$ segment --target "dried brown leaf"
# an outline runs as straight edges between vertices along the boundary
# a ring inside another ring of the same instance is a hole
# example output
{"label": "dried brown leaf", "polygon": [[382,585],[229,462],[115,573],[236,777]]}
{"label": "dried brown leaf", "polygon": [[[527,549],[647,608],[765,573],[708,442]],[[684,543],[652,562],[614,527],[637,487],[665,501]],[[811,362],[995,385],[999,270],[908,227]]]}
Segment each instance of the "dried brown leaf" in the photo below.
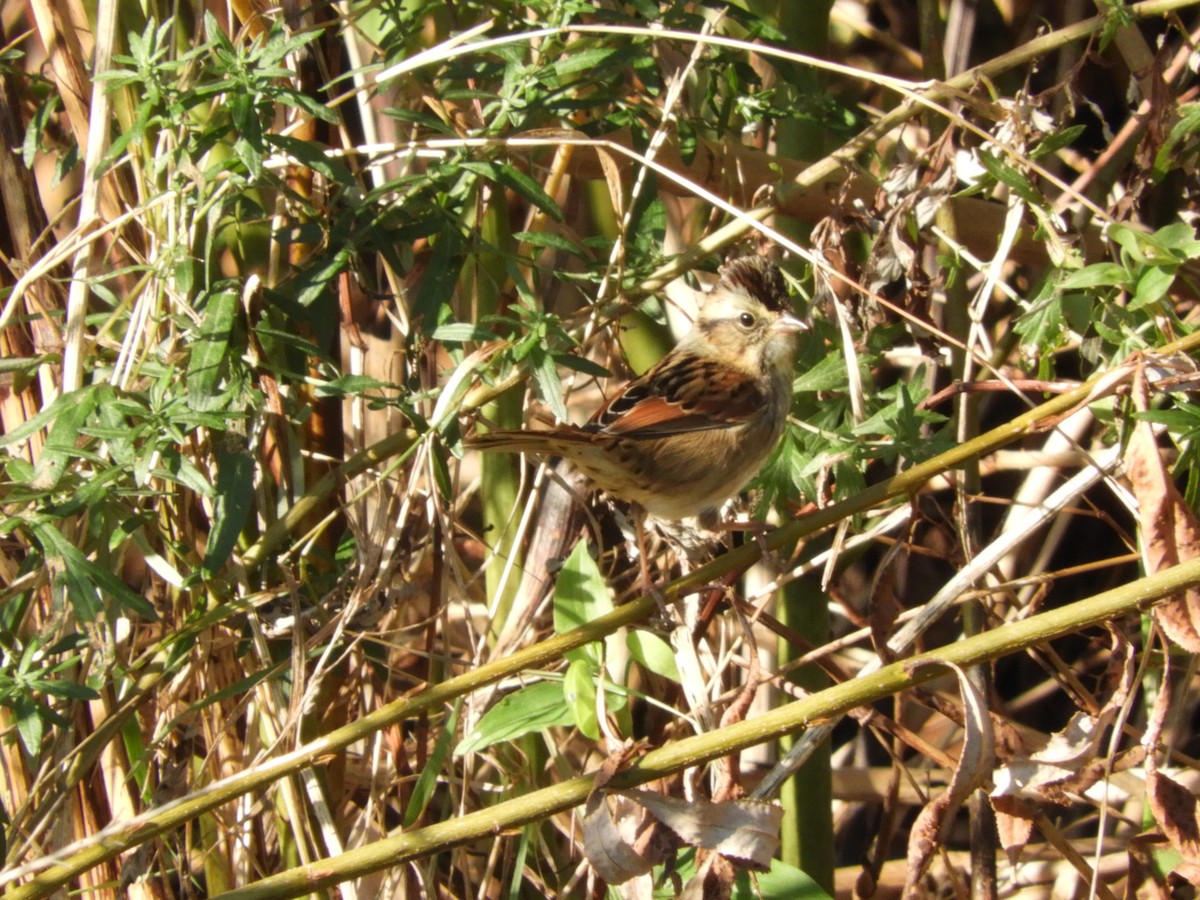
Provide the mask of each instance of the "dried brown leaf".
{"label": "dried brown leaf", "polygon": [[653,821],[642,806],[625,797],[604,791],[595,791],[588,800],[583,821],[583,846],[590,865],[603,880],[610,884],[618,885],[649,872],[659,860],[655,854],[644,852],[646,828],[653,827]]}
{"label": "dried brown leaf", "polygon": [[896,588],[897,583],[902,583],[907,579],[909,566],[907,556],[898,550],[887,555],[886,563],[876,577],[869,606],[869,624],[873,648],[884,663],[893,660],[896,656],[887,644],[896,630],[896,625],[903,610]]}
{"label": "dried brown leaf", "polygon": [[1060,732],[1054,733],[1045,748],[1033,754],[1016,759],[996,771],[992,798],[1011,797],[1060,803],[1070,802],[1064,785],[1068,782],[1075,782],[1078,788],[1077,777],[1095,757],[1096,747],[1107,723],[1083,713],[1077,713]]}
{"label": "dried brown leaf", "polygon": [[1125,897],[1138,897],[1142,900],[1171,900],[1171,894],[1156,863],[1156,857],[1161,845],[1165,843],[1163,836],[1158,834],[1135,835],[1130,840],[1127,854],[1129,858]]}
{"label": "dried brown leaf", "polygon": [[1175,867],[1171,874],[1178,878],[1186,881],[1193,886],[1200,886],[1200,863],[1189,861],[1183,861]]}
{"label": "dried brown leaf", "polygon": [[1183,857],[1182,863],[1174,869],[1176,873],[1194,884],[1200,884],[1195,878],[1200,869],[1200,807],[1194,794],[1187,788],[1168,776],[1155,770],[1147,772],[1147,794],[1155,820],[1172,845]]}
{"label": "dried brown leaf", "polygon": [[679,896],[680,900],[727,900],[732,896],[736,875],[736,871],[725,858],[719,854],[711,853],[701,863],[696,873],[689,881]]}
{"label": "dried brown leaf", "polygon": [[1063,804],[1072,802],[1072,795],[1082,794],[1109,773],[1108,761],[1100,751],[1100,740],[1128,698],[1136,679],[1136,662],[1133,647],[1114,633],[1113,659],[1120,667],[1120,677],[1117,686],[1097,715],[1077,712],[1060,731],[1052,734],[1044,746],[1028,754],[1018,756],[996,770],[994,777],[995,786],[991,795],[994,808],[998,809],[997,800],[1003,797]]}
{"label": "dried brown leaf", "polygon": [[[1200,521],[1177,489],[1161,457],[1153,428],[1150,423],[1142,421],[1135,424],[1127,447],[1125,461],[1126,473],[1139,506],[1139,520],[1144,567],[1149,575],[1200,556]],[[1200,652],[1200,589],[1189,588],[1157,605],[1154,610],[1155,619],[1171,640],[1192,653]],[[1134,378],[1133,393],[1136,408],[1141,411],[1148,409],[1148,390],[1143,369],[1139,369]]]}
{"label": "dried brown leaf", "polygon": [[1022,850],[1029,841],[1038,813],[1035,804],[1015,797],[1002,796],[990,798],[996,817],[997,832],[1001,843],[1011,863],[1015,865]]}
{"label": "dried brown leaf", "polygon": [[944,841],[955,814],[973,790],[987,782],[994,762],[991,719],[984,699],[964,669],[956,665],[936,660],[922,660],[906,667],[911,670],[930,665],[944,666],[953,670],[958,680],[964,711],[964,738],[959,761],[947,789],[923,808],[910,832],[907,855],[906,896],[915,890],[938,849]]}
{"label": "dried brown leaf", "polygon": [[699,799],[685,800],[645,791],[624,791],[624,796],[643,806],[658,820],[691,846],[717,852],[752,868],[766,870],[779,846],[779,832],[784,810],[776,804],[744,799],[715,802]]}
{"label": "dried brown leaf", "polygon": [[[865,275],[872,290],[878,291],[890,283],[906,278],[919,281],[926,274],[921,272],[913,236],[914,231],[920,233],[932,223],[938,209],[948,200],[954,177],[951,169],[944,169],[937,177],[922,184],[921,171],[915,164],[894,168],[882,185],[879,199],[880,207],[888,209],[866,266]],[[924,235],[917,240],[924,243]]]}

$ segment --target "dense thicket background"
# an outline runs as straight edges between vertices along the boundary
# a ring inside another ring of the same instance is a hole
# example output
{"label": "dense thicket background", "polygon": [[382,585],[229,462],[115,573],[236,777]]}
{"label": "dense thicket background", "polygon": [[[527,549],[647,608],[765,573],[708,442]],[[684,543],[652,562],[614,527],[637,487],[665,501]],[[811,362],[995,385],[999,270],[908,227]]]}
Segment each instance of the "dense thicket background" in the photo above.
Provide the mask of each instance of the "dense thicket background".
{"label": "dense thicket background", "polygon": [[[204,2],[5,0],[0,5],[0,422],[0,804],[4,897],[48,896],[63,885],[99,897],[297,896],[317,870],[328,896],[593,897],[608,891],[586,861],[607,843],[585,828],[586,773],[661,765],[647,789],[684,800],[685,820],[753,790],[784,807],[772,871],[737,883],[764,896],[1167,896],[1197,878],[1196,597],[1177,594],[1156,619],[1138,610],[1166,571],[1195,583],[1198,407],[1195,402],[1197,84],[1195,0],[684,2]],[[723,259],[748,252],[779,258],[810,330],[802,340],[789,433],[737,511],[783,529],[684,552],[693,535],[651,536],[644,545],[659,597],[646,597],[636,552],[605,501],[576,502],[536,463],[463,451],[473,429],[585,418],[613,381],[643,370],[669,346]],[[663,828],[643,858],[665,896],[713,857]],[[945,669],[872,669],[922,649],[980,664],[948,675]],[[867,689],[787,703],[861,675]],[[716,897],[739,869],[716,864],[705,889]],[[790,747],[801,771],[772,769]],[[615,608],[597,633],[571,632]]]}

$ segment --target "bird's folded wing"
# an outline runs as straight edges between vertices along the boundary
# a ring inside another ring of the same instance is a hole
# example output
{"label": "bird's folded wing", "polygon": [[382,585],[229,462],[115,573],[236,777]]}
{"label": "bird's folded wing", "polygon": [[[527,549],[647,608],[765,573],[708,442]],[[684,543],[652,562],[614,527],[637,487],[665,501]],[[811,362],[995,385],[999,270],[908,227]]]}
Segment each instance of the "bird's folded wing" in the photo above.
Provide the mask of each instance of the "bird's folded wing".
{"label": "bird's folded wing", "polygon": [[677,355],[659,364],[629,384],[593,417],[591,426],[606,433],[631,437],[654,437],[685,432],[736,427],[747,423],[761,410],[764,400],[762,392],[749,375],[722,362],[695,355]]}

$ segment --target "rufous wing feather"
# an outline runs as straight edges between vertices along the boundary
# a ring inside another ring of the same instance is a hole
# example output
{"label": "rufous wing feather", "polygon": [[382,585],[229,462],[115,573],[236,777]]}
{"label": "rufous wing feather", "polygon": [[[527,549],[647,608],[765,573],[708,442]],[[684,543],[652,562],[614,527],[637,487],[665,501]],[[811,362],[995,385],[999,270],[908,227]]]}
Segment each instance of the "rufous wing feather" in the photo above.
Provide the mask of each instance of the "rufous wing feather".
{"label": "rufous wing feather", "polygon": [[761,390],[748,374],[697,355],[676,353],[667,357],[640,378],[630,383],[593,417],[593,424],[605,433],[634,437],[651,437],[693,431],[735,427],[750,421],[761,408],[764,400]]}

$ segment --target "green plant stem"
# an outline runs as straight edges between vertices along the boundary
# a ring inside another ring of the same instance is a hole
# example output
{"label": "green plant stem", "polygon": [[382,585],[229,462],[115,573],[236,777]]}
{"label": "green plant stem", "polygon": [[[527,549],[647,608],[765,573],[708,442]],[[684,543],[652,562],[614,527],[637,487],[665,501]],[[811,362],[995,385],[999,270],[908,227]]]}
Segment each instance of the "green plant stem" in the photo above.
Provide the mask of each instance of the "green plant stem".
{"label": "green plant stem", "polygon": [[[49,895],[76,876],[136,846],[184,824],[208,810],[306,768],[327,754],[335,753],[385,727],[442,706],[521,671],[550,665],[565,653],[648,618],[662,602],[673,602],[733,571],[746,568],[762,555],[758,542],[748,542],[661,589],[661,599],[645,595],[596,620],[433,685],[413,697],[394,701],[293,751],[174,802],[104,830],[26,883],[4,892],[4,900],[28,900]],[[917,490],[933,477],[993,451],[1106,394],[1131,373],[1132,366],[1123,366],[1103,373],[988,432],[844,500],[792,522],[763,538],[770,551],[788,547],[844,518],[859,514]],[[1200,576],[1200,562],[1186,564],[1137,583],[1148,591],[1110,609],[1107,601],[1095,607],[1104,613],[1078,622],[1078,628],[1160,597]],[[338,470],[345,478],[352,463],[361,472],[388,455],[379,448],[393,440],[415,440],[415,435],[394,435],[350,459]],[[1161,355],[1200,350],[1200,332],[1160,347]],[[860,683],[878,684],[881,673],[834,687],[830,691],[862,691]],[[777,710],[731,728],[760,728],[782,712]],[[1016,625],[1060,621],[1062,609]],[[687,747],[706,747],[711,734],[688,740]],[[1013,625],[970,640],[993,641]],[[725,748],[724,754],[750,745],[753,741]],[[468,819],[463,818],[439,827],[451,827]],[[846,710],[867,701],[857,698]],[[946,656],[965,665],[972,661]],[[1159,591],[1160,584],[1174,586]],[[552,808],[565,809],[572,803]]]}
{"label": "green plant stem", "polygon": [[[890,665],[870,675],[853,679],[759,716],[707,733],[687,738],[650,752],[607,784],[610,790],[631,788],[804,728],[811,722],[840,715],[946,674],[944,668],[920,664],[931,661],[966,666],[978,665],[1137,610],[1200,581],[1200,558],[1055,610],[1049,611]],[[592,776],[581,776],[489,808],[377,842],[319,862],[264,879],[258,883],[219,896],[225,900],[294,897],[471,841],[487,838],[584,803],[594,786]]]}
{"label": "green plant stem", "polygon": [[[484,570],[486,593],[492,614],[488,637],[494,641],[506,619],[520,581],[520,562],[518,540],[519,498],[521,482],[518,460],[510,454],[483,454],[480,493],[483,506],[483,527],[493,551]],[[510,211],[503,191],[484,190],[482,185],[476,185],[482,210],[478,227],[483,249],[463,270],[459,294],[471,298],[473,318],[478,322],[503,312],[508,278],[503,254],[516,252],[508,223]],[[513,390],[496,398],[487,408],[485,418],[500,428],[520,428],[524,399],[522,390]]]}
{"label": "green plant stem", "polygon": [[[830,740],[826,740],[816,749],[780,790],[779,797],[785,808],[785,819],[781,831],[781,859],[801,869],[831,895],[834,891],[834,849],[833,793]],[[782,622],[808,640],[812,646],[819,646],[830,639],[829,601],[815,579],[795,579],[778,593]],[[830,687],[830,678],[815,662],[792,672],[790,680],[812,694]],[[780,640],[779,662],[785,663],[803,654],[804,649],[791,647],[786,641]],[[784,753],[792,745],[792,735],[787,735],[780,743],[780,754]]]}

